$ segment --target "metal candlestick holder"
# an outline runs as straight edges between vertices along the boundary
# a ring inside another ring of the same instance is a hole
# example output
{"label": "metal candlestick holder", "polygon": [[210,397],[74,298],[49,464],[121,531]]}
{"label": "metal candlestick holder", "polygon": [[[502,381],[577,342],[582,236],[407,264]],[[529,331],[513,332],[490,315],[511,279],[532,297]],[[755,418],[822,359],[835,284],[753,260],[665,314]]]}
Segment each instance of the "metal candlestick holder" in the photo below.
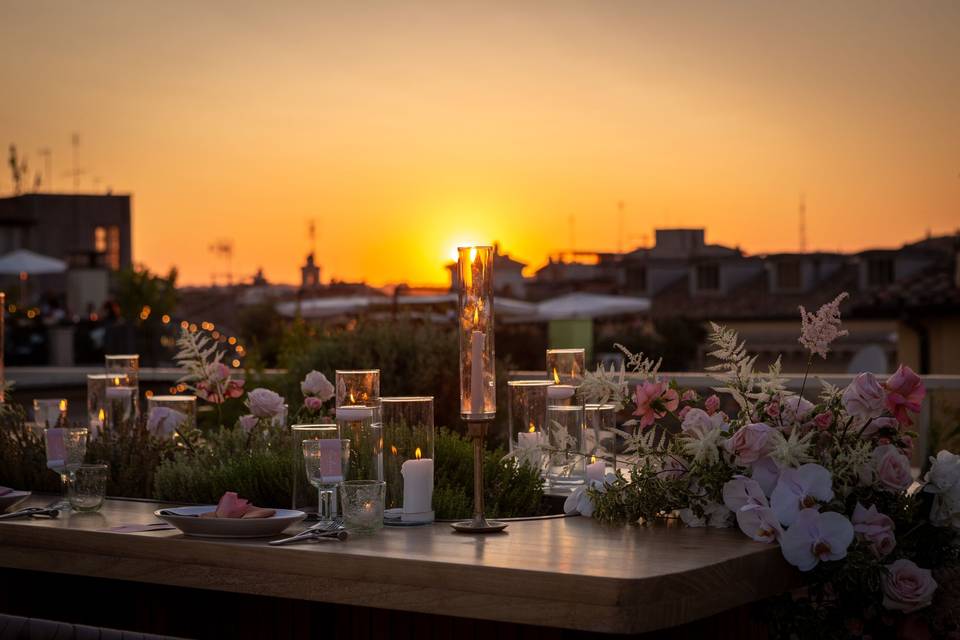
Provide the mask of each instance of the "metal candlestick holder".
{"label": "metal candlestick holder", "polygon": [[483,470],[485,447],[485,441],[489,425],[493,420],[489,419],[467,419],[467,434],[472,439],[474,454],[474,513],[472,519],[455,523],[451,525],[455,531],[463,533],[473,533],[477,534],[501,532],[507,527],[507,523],[491,520],[487,520],[484,513],[484,477]]}

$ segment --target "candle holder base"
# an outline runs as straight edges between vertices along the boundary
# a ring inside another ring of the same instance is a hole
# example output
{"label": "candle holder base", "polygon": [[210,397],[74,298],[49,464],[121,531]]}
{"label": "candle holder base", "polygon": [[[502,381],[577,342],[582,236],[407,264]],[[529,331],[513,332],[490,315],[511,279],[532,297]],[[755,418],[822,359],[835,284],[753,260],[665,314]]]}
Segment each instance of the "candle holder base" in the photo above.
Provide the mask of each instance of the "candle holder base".
{"label": "candle holder base", "polygon": [[483,533],[494,533],[503,531],[508,525],[502,522],[493,520],[487,520],[482,517],[478,517],[471,520],[454,523],[450,525],[456,531],[462,533],[472,533],[476,534]]}

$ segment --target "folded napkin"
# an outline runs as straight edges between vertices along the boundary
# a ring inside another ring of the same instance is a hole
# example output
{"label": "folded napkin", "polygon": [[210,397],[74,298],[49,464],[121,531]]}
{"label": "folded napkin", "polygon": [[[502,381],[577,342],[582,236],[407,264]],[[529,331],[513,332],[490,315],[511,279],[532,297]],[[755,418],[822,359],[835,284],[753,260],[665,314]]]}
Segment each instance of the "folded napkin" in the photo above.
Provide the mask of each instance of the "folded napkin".
{"label": "folded napkin", "polygon": [[3,496],[14,492],[14,489],[8,488],[9,487],[0,486],[0,496]]}
{"label": "folded napkin", "polygon": [[262,508],[250,504],[248,500],[239,498],[237,492],[226,492],[221,498],[215,510],[214,511],[201,514],[200,518],[268,518],[276,514],[274,509]]}

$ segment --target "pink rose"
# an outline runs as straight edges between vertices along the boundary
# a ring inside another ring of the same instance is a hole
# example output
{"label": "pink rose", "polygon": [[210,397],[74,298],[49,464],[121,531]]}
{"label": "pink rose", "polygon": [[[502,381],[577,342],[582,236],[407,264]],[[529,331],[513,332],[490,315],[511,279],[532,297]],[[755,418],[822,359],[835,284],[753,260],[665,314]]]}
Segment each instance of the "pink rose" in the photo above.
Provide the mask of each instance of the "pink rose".
{"label": "pink rose", "polygon": [[705,402],[705,406],[706,412],[710,415],[712,415],[718,411],[721,403],[719,398],[716,394],[712,394],[707,398]]}
{"label": "pink rose", "polygon": [[767,404],[765,412],[769,417],[775,418],[780,415],[780,405],[778,401],[774,401]]}
{"label": "pink rose", "polygon": [[271,390],[263,388],[257,388],[249,392],[248,397],[248,406],[251,413],[260,418],[271,418],[282,415],[285,409],[283,397]]}
{"label": "pink rose", "polygon": [[327,401],[335,395],[335,389],[323,373],[313,370],[312,369],[305,377],[301,384],[301,391],[306,396],[313,396],[317,398],[322,402]]}
{"label": "pink rose", "polygon": [[874,451],[872,457],[873,468],[876,478],[884,489],[895,492],[906,490],[913,482],[909,460],[892,444],[878,446]]}
{"label": "pink rose", "polygon": [[886,577],[883,584],[883,604],[885,608],[909,613],[930,605],[938,585],[933,578],[930,570],[920,568],[912,561],[905,559],[900,559],[887,566],[889,573]]}
{"label": "pink rose", "polygon": [[230,377],[230,370],[226,365],[221,362],[217,362],[212,365],[208,371],[208,379],[215,384],[226,380]]}
{"label": "pink rose", "polygon": [[314,412],[322,410],[324,401],[317,397],[312,396],[308,396],[304,398],[304,403],[307,409]]}
{"label": "pink rose", "polygon": [[833,413],[829,411],[825,411],[820,413],[816,415],[814,419],[814,423],[818,429],[822,431],[828,429],[833,421]]}
{"label": "pink rose", "polygon": [[889,554],[894,548],[896,544],[894,533],[894,524],[891,518],[884,514],[878,512],[874,504],[868,509],[858,502],[851,518],[855,533],[862,537],[867,543],[872,552],[878,557],[883,557]]}
{"label": "pink rose", "polygon": [[885,397],[884,391],[880,384],[872,373],[861,373],[847,386],[842,395],[842,403],[847,412],[851,415],[865,420],[879,416],[883,412]]}
{"label": "pink rose", "polygon": [[757,461],[772,451],[772,444],[770,436],[773,431],[771,427],[763,423],[755,423],[746,425],[740,429],[730,438],[725,443],[726,450],[735,456],[735,463],[741,466],[747,466]]}
{"label": "pink rose", "polygon": [[241,428],[244,432],[249,433],[255,428],[260,419],[250,413],[239,418],[238,423]]}
{"label": "pink rose", "polygon": [[663,418],[667,413],[675,411],[679,404],[679,397],[675,389],[669,389],[667,382],[645,382],[636,386],[634,399],[637,407],[633,414],[640,417],[640,426],[644,428],[653,425],[657,419]]}
{"label": "pink rose", "polygon": [[884,386],[887,394],[885,401],[886,407],[897,419],[901,424],[909,426],[913,424],[907,410],[917,413],[921,410],[921,405],[926,393],[924,384],[918,375],[908,367],[901,365],[898,369],[886,382]]}
{"label": "pink rose", "polygon": [[681,395],[681,400],[685,402],[695,402],[698,397],[695,390],[689,389]]}

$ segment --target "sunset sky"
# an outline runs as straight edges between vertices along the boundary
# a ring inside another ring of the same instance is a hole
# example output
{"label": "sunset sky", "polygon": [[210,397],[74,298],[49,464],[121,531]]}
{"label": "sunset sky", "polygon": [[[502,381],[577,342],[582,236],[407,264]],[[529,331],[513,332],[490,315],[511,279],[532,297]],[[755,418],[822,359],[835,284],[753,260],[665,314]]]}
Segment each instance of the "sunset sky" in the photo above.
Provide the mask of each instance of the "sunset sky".
{"label": "sunset sky", "polygon": [[[847,1],[836,3],[575,1],[213,3],[209,2],[0,2],[0,144],[16,143],[35,168],[44,168],[37,149],[51,147],[56,191],[71,191],[71,132],[80,132],[81,189],[133,193],[134,259],[160,271],[177,264],[186,283],[205,283],[224,266],[207,249],[218,237],[234,240],[234,273],[247,277],[260,265],[272,281],[293,282],[308,249],[307,220],[316,219],[323,278],[443,283],[443,265],[458,243],[500,241],[510,253],[536,267],[561,248],[611,251],[618,247],[617,201],[626,202],[624,244],[631,247],[651,238],[654,227],[705,226],[709,241],[741,246],[751,253],[798,249],[798,195],[806,193],[808,248],[851,250],[912,240],[960,228],[960,2]],[[0,194],[12,192],[6,162],[0,172]]]}

